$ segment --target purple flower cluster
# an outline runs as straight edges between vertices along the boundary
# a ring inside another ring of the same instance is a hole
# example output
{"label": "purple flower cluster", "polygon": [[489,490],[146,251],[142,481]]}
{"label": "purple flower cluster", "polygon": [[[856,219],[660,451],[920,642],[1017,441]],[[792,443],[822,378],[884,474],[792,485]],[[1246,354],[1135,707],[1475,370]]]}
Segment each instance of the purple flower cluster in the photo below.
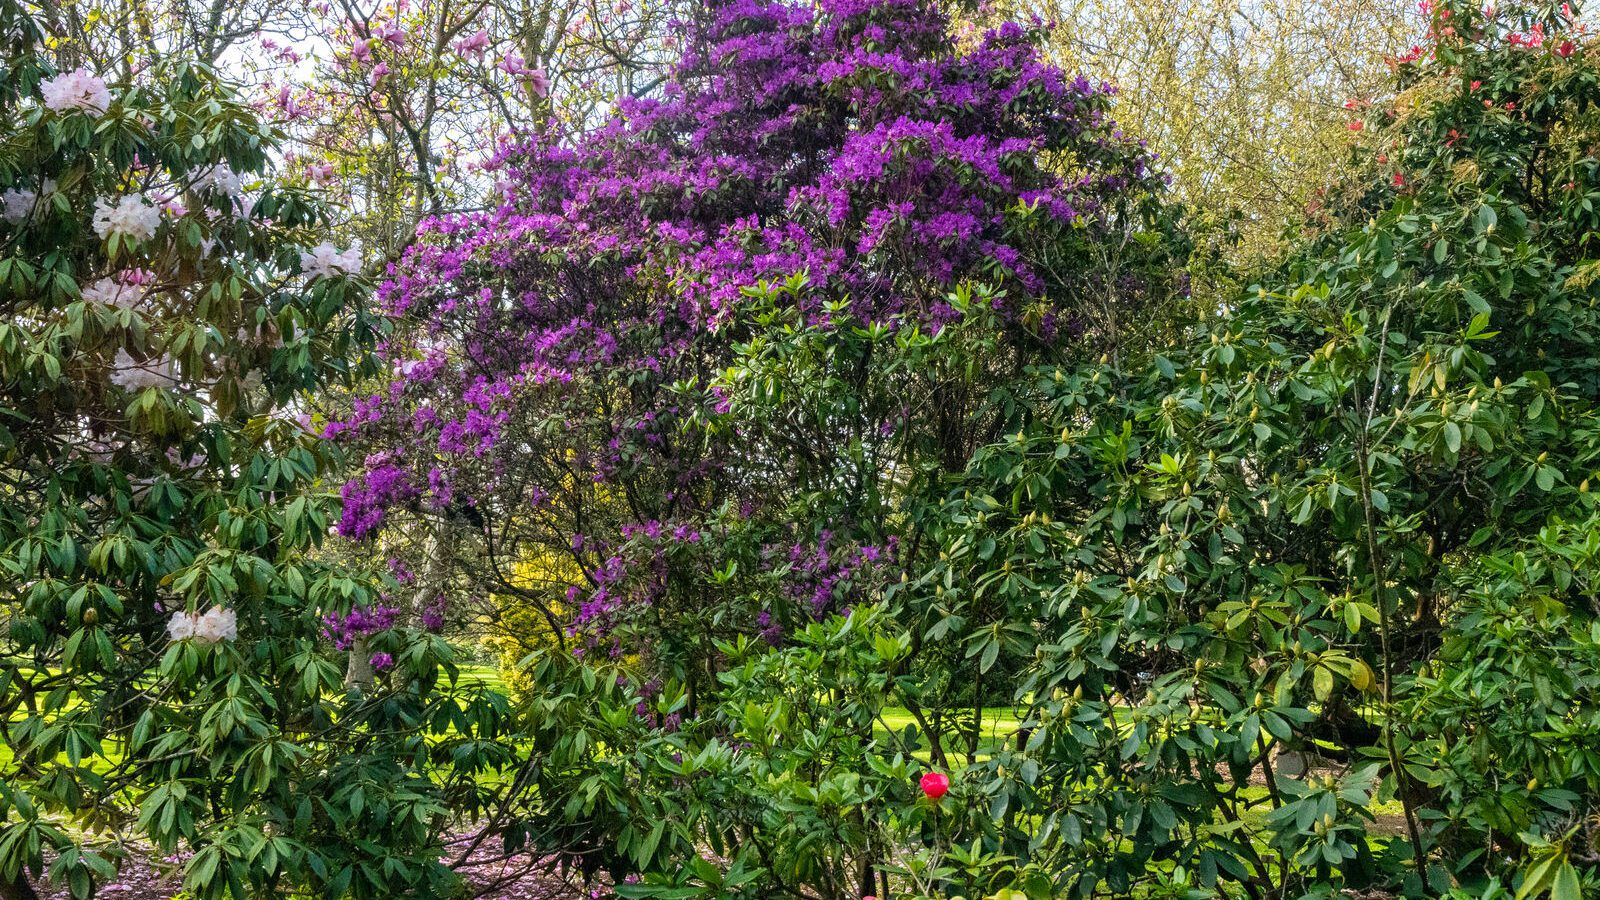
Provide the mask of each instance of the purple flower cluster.
{"label": "purple flower cluster", "polygon": [[[836,613],[847,613],[850,607],[867,596],[877,576],[893,568],[900,541],[891,535],[882,545],[848,545],[837,539],[833,531],[823,530],[814,541],[797,541],[787,546],[769,545],[763,549],[771,574],[779,575],[783,591],[795,609],[818,621]],[[762,610],[756,621],[759,636],[775,646],[781,639],[784,630],[768,610]]]}
{"label": "purple flower cluster", "polygon": [[393,464],[381,464],[368,470],[364,476],[347,482],[341,490],[343,504],[338,530],[342,536],[354,539],[362,539],[375,533],[381,526],[388,511],[417,497],[420,493],[405,471]]}
{"label": "purple flower cluster", "polygon": [[343,615],[334,613],[324,616],[324,635],[340,650],[347,650],[360,638],[391,629],[396,623],[399,613],[397,607],[381,606],[358,607]]}

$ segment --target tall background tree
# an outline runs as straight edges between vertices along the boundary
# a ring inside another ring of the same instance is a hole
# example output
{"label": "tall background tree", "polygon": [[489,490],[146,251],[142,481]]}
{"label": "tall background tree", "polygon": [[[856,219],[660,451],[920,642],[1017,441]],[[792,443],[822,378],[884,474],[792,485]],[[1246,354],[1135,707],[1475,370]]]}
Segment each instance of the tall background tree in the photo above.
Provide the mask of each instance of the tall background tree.
{"label": "tall background tree", "polygon": [[1198,218],[1192,224],[1204,251],[1230,263],[1256,259],[1280,246],[1280,232],[1332,185],[1348,163],[1348,102],[1366,103],[1389,92],[1392,62],[1421,41],[1425,25],[1414,0],[1290,0],[1268,3],[1213,0],[1127,4],[1085,0],[1001,0],[983,5],[977,17],[1034,18],[1054,24],[1049,47],[1054,57],[1069,69],[1094,73],[1118,86],[1122,128],[1148,142],[1173,180],[1173,194]]}

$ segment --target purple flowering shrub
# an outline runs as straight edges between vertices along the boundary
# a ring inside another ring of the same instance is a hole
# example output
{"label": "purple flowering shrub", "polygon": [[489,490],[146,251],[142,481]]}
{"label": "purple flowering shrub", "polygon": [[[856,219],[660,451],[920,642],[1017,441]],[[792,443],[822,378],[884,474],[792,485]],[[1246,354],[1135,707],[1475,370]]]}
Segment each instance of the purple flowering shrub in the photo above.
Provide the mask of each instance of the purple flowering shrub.
{"label": "purple flowering shrub", "polygon": [[[365,470],[345,486],[341,534],[372,539],[398,516],[446,523],[477,538],[483,560],[470,575],[563,625],[558,640],[586,653],[640,653],[663,674],[685,676],[710,637],[761,633],[769,638],[849,606],[898,573],[896,506],[963,463],[998,418],[985,406],[989,386],[1025,362],[1104,350],[1119,322],[1172,291],[1165,264],[1177,242],[1151,237],[1167,225],[1149,153],[1115,128],[1108,85],[1064,73],[1041,59],[1029,30],[1010,24],[958,49],[944,17],[926,3],[895,1],[794,4],[746,1],[713,3],[693,25],[690,49],[658,97],[622,100],[616,118],[588,135],[543,134],[496,157],[501,201],[493,210],[426,221],[415,246],[390,271],[380,295],[398,326],[384,350],[394,377],[327,433],[370,454]],[[514,560],[553,557],[570,562],[573,578],[517,579]]]}

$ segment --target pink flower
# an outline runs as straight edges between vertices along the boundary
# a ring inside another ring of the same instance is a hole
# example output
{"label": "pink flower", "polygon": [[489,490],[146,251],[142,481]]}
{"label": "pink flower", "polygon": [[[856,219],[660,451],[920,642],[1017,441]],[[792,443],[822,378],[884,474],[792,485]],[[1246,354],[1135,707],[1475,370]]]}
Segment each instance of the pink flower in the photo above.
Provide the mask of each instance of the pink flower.
{"label": "pink flower", "polygon": [[920,787],[924,794],[930,799],[937,802],[948,792],[950,784],[948,777],[942,773],[930,772],[922,776],[920,780]]}
{"label": "pink flower", "polygon": [[480,30],[476,33],[458,40],[452,45],[458,55],[481,58],[489,47],[489,37],[486,30]]}
{"label": "pink flower", "polygon": [[1482,84],[1482,80],[1473,80],[1470,84],[1470,91],[1475,92],[1481,88]]}
{"label": "pink flower", "polygon": [[364,63],[370,59],[371,55],[371,49],[367,41],[363,39],[352,44],[351,51],[352,56],[359,62]]}
{"label": "pink flower", "polygon": [[1358,132],[1364,129],[1364,122],[1357,120],[1348,123],[1347,128],[1353,132]]}
{"label": "pink flower", "polygon": [[388,74],[390,74],[390,70],[386,63],[380,61],[372,72],[370,78],[373,87],[377,87]]}
{"label": "pink flower", "polygon": [[549,94],[551,83],[548,76],[543,68],[536,68],[527,74],[528,87],[536,96],[545,97]]}
{"label": "pink flower", "polygon": [[396,48],[401,48],[404,46],[406,39],[405,33],[401,27],[397,25],[391,25],[382,35],[382,40]]}
{"label": "pink flower", "polygon": [[1559,57],[1564,59],[1572,56],[1576,49],[1574,43],[1569,40],[1565,40],[1554,49],[1554,53]]}

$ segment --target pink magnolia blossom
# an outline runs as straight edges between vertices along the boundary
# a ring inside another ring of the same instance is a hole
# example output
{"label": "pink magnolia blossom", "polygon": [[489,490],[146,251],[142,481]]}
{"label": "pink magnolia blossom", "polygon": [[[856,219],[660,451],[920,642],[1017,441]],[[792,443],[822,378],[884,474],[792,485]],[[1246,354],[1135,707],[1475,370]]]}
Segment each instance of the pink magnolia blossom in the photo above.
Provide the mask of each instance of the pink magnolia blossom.
{"label": "pink magnolia blossom", "polygon": [[486,30],[479,29],[475,34],[456,40],[452,46],[458,55],[480,58],[485,54],[489,45],[489,36]]}
{"label": "pink magnolia blossom", "polygon": [[536,96],[545,97],[550,93],[551,82],[544,68],[535,68],[527,74],[527,84],[529,88]]}

